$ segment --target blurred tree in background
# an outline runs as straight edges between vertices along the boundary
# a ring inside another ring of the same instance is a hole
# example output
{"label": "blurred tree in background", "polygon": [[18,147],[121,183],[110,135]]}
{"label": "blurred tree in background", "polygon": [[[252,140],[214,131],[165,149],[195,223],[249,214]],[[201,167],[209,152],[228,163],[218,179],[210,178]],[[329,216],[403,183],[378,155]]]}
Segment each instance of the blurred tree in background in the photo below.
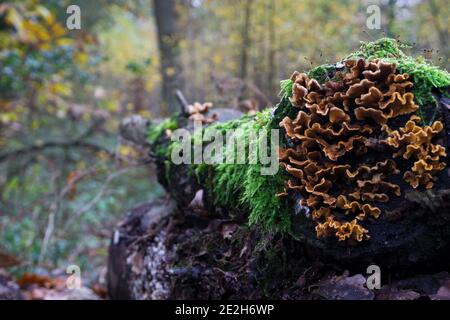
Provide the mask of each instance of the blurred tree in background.
{"label": "blurred tree in background", "polygon": [[181,52],[180,43],[182,39],[182,33],[179,18],[182,13],[182,8],[176,8],[182,5],[180,1],[170,0],[154,0],[154,11],[156,20],[158,35],[158,42],[160,53],[162,81],[162,102],[161,107],[172,113],[176,111],[176,107],[175,90],[184,90],[184,83],[181,59]]}
{"label": "blurred tree in background", "polygon": [[[134,67],[130,54],[119,74],[128,74],[121,89],[107,91],[101,86],[102,68],[107,68],[108,57],[102,50],[96,33],[84,29],[79,32],[69,32],[65,27],[64,19],[58,20],[56,12],[65,12],[65,7],[59,1],[49,5],[29,1],[25,2],[4,3],[0,6],[1,36],[0,55],[0,138],[0,242],[3,249],[16,254],[23,262],[18,272],[43,267],[51,270],[60,266],[64,269],[68,262],[77,263],[85,270],[96,271],[96,267],[103,264],[111,229],[118,216],[124,209],[158,194],[160,190],[151,179],[151,172],[134,161],[133,156],[136,152],[129,147],[120,145],[116,138],[118,120],[128,114],[138,112],[148,116],[148,108],[135,98],[146,88],[138,89],[135,95],[129,97],[121,94],[143,79],[143,70],[150,64],[148,55],[138,68]],[[102,22],[103,17],[97,17],[95,25]],[[116,98],[125,100],[121,104]]]}
{"label": "blurred tree in background", "polygon": [[[151,168],[136,161],[139,152],[117,140],[117,127],[120,120],[134,112],[153,119],[177,110],[173,94],[174,89],[181,88],[189,101],[213,101],[215,105],[235,108],[249,103],[260,108],[273,104],[277,99],[279,80],[288,78],[293,70],[304,70],[316,65],[338,60],[357,47],[360,40],[369,41],[387,35],[413,45],[409,53],[420,53],[441,67],[449,68],[449,6],[446,0],[381,0],[377,1],[323,0],[292,1],[288,0],[111,0],[49,0],[45,1],[23,0],[2,2],[0,6],[0,251],[5,250],[21,258],[22,264],[16,271],[64,268],[70,263],[77,263],[94,278],[101,271],[111,230],[123,212],[135,205],[161,193]],[[81,7],[81,30],[67,30],[65,26],[66,8],[70,3]],[[367,8],[370,4],[379,4],[382,14],[382,29],[369,31],[366,26]]]}

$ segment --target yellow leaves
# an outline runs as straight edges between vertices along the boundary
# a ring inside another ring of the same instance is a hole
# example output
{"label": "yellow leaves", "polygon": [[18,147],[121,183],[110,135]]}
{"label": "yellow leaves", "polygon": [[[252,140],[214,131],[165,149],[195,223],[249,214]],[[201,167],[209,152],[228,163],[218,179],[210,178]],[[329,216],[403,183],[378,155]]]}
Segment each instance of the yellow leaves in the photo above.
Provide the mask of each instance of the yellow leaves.
{"label": "yellow leaves", "polygon": [[77,162],[76,167],[78,171],[82,171],[86,170],[87,166],[86,162],[84,160],[80,160],[82,161]]}
{"label": "yellow leaves", "polygon": [[87,53],[83,52],[78,52],[74,54],[74,60],[75,60],[77,64],[82,65],[86,64],[89,59],[89,55]]}
{"label": "yellow leaves", "polygon": [[6,13],[5,22],[15,28],[17,35],[17,40],[22,43],[36,45],[42,49],[48,49],[50,46],[52,41],[62,37],[66,32],[65,28],[55,20],[55,16],[45,7],[41,5],[36,5],[31,9],[30,9],[9,5],[5,7]]}
{"label": "yellow leaves", "polygon": [[220,19],[235,20],[240,17],[237,16],[236,8],[227,6],[222,6],[222,5],[215,8],[215,12],[216,16]]}
{"label": "yellow leaves", "polygon": [[61,37],[66,34],[66,30],[62,25],[58,23],[53,23],[55,24],[50,25],[50,33],[52,34],[53,38],[57,38]]}
{"label": "yellow leaves", "polygon": [[108,100],[104,105],[106,110],[112,113],[119,111],[119,107],[120,107],[119,103],[115,100]]}
{"label": "yellow leaves", "polygon": [[[152,62],[145,71],[146,73],[146,78],[152,78],[160,76],[158,61],[158,48],[155,37],[154,22],[149,19],[139,19],[138,23],[129,15],[117,7],[113,7],[111,13],[111,27],[98,34],[98,38],[90,40],[99,43],[103,51],[108,53],[108,59],[101,62],[99,69],[110,76],[124,79],[124,70],[131,60],[140,62],[151,57]],[[83,38],[83,43],[87,43]]]}
{"label": "yellow leaves", "polygon": [[26,110],[23,105],[19,104],[14,104],[8,101],[0,99],[0,124],[9,124],[14,122],[18,122],[21,120],[21,116],[23,115]]}
{"label": "yellow leaves", "polygon": [[31,129],[35,131],[36,130],[40,127],[40,121],[36,119],[34,119],[31,124]]}
{"label": "yellow leaves", "polygon": [[56,45],[61,46],[66,46],[71,45],[73,44],[73,40],[69,38],[67,38],[63,37],[65,38],[60,38],[55,41]]}
{"label": "yellow leaves", "polygon": [[139,113],[138,114],[142,116],[143,117],[148,119],[152,117],[151,112],[147,110],[141,110],[137,112]]}
{"label": "yellow leaves", "polygon": [[187,50],[188,48],[188,41],[184,40],[186,39],[181,39],[178,44],[180,50]]}
{"label": "yellow leaves", "polygon": [[41,5],[38,5],[35,10],[38,15],[43,18],[46,23],[50,25],[55,23],[55,19],[52,13],[45,7]]}
{"label": "yellow leaves", "polygon": [[22,22],[22,33],[21,40],[28,43],[33,43],[37,44],[40,48],[47,49],[50,47],[52,40],[60,37],[65,34],[65,30],[58,24],[48,26],[32,21],[27,20]]}
{"label": "yellow leaves", "polygon": [[86,122],[90,121],[92,117],[93,116],[89,113],[86,112],[82,114],[82,120]]}
{"label": "yellow leaves", "polygon": [[133,111],[134,109],[134,108],[133,104],[129,102],[128,104],[127,102],[126,109],[128,111]]}
{"label": "yellow leaves", "polygon": [[22,37],[22,41],[35,43],[38,42],[48,42],[51,38],[51,36],[48,31],[43,25],[33,22],[29,20],[25,20],[22,24],[23,29],[22,27],[23,32]]}
{"label": "yellow leaves", "polygon": [[14,27],[20,35],[22,33],[23,25],[23,19],[22,17],[17,10],[13,7],[7,7],[7,11],[5,19],[5,22],[10,25]]}
{"label": "yellow leaves", "polygon": [[216,65],[222,64],[224,60],[224,59],[223,55],[217,52],[213,54],[212,58],[212,62]]}
{"label": "yellow leaves", "polygon": [[61,82],[57,82],[49,85],[48,90],[50,94],[61,96],[69,96],[71,93],[71,89],[69,85]]}
{"label": "yellow leaves", "polygon": [[242,42],[242,37],[240,33],[233,33],[229,35],[228,38],[231,43],[233,43],[237,44]]}
{"label": "yellow leaves", "polygon": [[134,148],[132,146],[124,145],[120,145],[118,149],[118,154],[126,158],[136,158],[139,156],[139,152]]}
{"label": "yellow leaves", "polygon": [[11,112],[7,112],[5,113],[1,113],[0,116],[0,124],[7,124],[12,122],[16,122],[18,119],[17,115],[15,113]]}

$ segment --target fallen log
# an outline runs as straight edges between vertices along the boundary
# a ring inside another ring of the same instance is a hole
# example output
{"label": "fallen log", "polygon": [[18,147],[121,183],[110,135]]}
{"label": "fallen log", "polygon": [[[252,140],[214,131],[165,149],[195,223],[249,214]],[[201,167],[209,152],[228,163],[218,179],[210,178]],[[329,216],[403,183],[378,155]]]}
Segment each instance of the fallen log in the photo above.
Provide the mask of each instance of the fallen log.
{"label": "fallen log", "polygon": [[[396,46],[396,41],[385,39],[375,43],[363,45],[360,50],[340,63],[318,67],[306,74],[296,73],[282,84],[282,101],[272,110],[267,110],[250,117],[224,109],[215,110],[203,105],[193,106],[188,114],[175,116],[149,128],[149,138],[145,143],[158,169],[158,178],[176,205],[166,208],[160,201],[136,208],[118,227],[111,244],[108,273],[110,295],[115,298],[154,299],[206,298],[220,299],[281,298],[292,299],[311,298],[310,285],[328,275],[349,270],[353,273],[364,273],[368,266],[374,264],[381,268],[384,280],[444,270],[450,266],[450,259],[445,255],[450,245],[450,172],[448,166],[450,123],[450,110],[446,91],[450,82],[448,74],[426,64],[417,65],[421,72],[405,68],[403,63],[408,59]],[[192,133],[195,119],[206,125],[203,134],[212,128],[221,132],[231,129],[244,128],[240,138],[249,147],[249,130],[280,130],[280,170],[272,176],[261,175],[259,164],[175,164],[170,160],[176,146],[170,137],[175,129],[184,128]],[[164,217],[148,223],[152,219],[155,205]]]}

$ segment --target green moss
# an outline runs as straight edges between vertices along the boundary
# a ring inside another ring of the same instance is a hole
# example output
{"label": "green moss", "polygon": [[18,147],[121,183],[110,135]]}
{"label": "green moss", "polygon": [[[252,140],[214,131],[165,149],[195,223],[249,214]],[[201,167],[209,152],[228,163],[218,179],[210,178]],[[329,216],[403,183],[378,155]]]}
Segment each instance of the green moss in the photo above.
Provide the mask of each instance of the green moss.
{"label": "green moss", "polygon": [[284,98],[288,98],[292,96],[292,92],[293,82],[291,79],[288,79],[280,81],[280,86],[281,90],[279,94],[280,97]]}
{"label": "green moss", "polygon": [[403,49],[409,48],[409,46],[397,40],[390,38],[382,38],[372,42],[361,42],[360,48],[343,59],[344,61],[350,59],[358,58],[362,58],[371,60],[379,58],[385,59],[386,58],[400,58],[405,56],[402,50]]}
{"label": "green moss", "polygon": [[232,165],[222,164],[214,167],[214,176],[213,193],[217,205],[226,207],[248,209],[249,213],[249,225],[259,225],[262,229],[276,231],[285,233],[291,231],[291,218],[285,202],[275,195],[282,191],[285,183],[285,173],[279,169],[277,174],[270,176],[261,175],[261,166],[257,164],[243,165]]}
{"label": "green moss", "polygon": [[179,126],[178,121],[179,115],[175,113],[172,117],[168,118],[157,124],[150,126],[148,133],[148,137],[147,141],[148,141],[154,153],[157,157],[163,158],[167,158],[170,154],[170,145],[162,143],[158,143],[162,141],[160,141],[165,135],[166,130],[176,130]]}
{"label": "green moss", "polygon": [[244,186],[244,192],[241,199],[244,203],[248,203],[251,211],[249,218],[250,225],[256,224],[261,226],[265,230],[269,230],[287,233],[291,231],[291,213],[285,201],[275,195],[282,191],[287,178],[285,171],[279,169],[278,173],[272,176],[264,176],[260,174],[260,168],[256,165],[250,165],[247,170]]}
{"label": "green moss", "polygon": [[320,65],[312,69],[307,73],[309,77],[316,80],[321,84],[325,83],[326,81],[330,80],[328,77],[329,69],[335,67],[332,65],[323,64],[325,65]]}
{"label": "green moss", "polygon": [[[245,164],[229,164],[223,163],[215,165],[193,165],[195,174],[202,184],[208,184],[207,179],[211,179],[210,184],[216,206],[222,206],[229,209],[243,209],[249,211],[249,225],[260,225],[263,229],[289,233],[291,225],[291,220],[285,203],[275,195],[283,190],[285,179],[285,174],[281,169],[273,176],[261,174],[262,164],[249,164],[248,154]],[[254,116],[245,116],[239,119],[213,125],[204,130],[209,130],[213,129],[224,131],[238,128],[242,130],[241,135],[238,140],[244,142],[247,151],[249,144],[249,132],[255,130],[270,130],[272,116],[270,108],[258,113]]]}
{"label": "green moss", "polygon": [[155,144],[158,140],[163,134],[166,130],[174,130],[178,128],[178,121],[177,123],[178,114],[175,115],[162,121],[161,123],[151,126],[148,133],[148,142],[151,144]]}
{"label": "green moss", "polygon": [[165,176],[166,181],[170,182],[171,181],[170,176],[171,162],[169,160],[165,160],[164,162]]}
{"label": "green moss", "polygon": [[273,112],[273,116],[271,117],[269,127],[275,129],[279,129],[279,124],[283,118],[287,116],[292,118],[296,118],[295,117],[298,111],[298,109],[294,108],[291,103],[288,97],[283,97],[279,103],[276,106]]}

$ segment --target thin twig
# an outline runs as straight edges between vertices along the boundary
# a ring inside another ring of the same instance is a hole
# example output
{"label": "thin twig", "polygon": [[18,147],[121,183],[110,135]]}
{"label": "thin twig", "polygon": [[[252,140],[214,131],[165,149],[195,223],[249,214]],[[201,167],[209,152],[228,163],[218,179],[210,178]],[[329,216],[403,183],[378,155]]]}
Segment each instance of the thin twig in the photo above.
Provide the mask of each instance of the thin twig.
{"label": "thin twig", "polygon": [[133,166],[135,167],[128,167],[113,173],[108,176],[100,189],[100,191],[96,194],[92,200],[80,208],[76,210],[75,211],[66,222],[64,227],[61,229],[62,233],[66,232],[67,227],[72,224],[74,220],[78,219],[83,214],[89,210],[101,199],[105,192],[107,187],[112,180],[117,177],[128,171],[137,167],[138,166]]}
{"label": "thin twig", "polygon": [[179,102],[182,113],[182,114],[186,116],[188,113],[188,105],[189,105],[185,97],[181,91],[180,90],[176,90],[175,95],[178,102]]}

